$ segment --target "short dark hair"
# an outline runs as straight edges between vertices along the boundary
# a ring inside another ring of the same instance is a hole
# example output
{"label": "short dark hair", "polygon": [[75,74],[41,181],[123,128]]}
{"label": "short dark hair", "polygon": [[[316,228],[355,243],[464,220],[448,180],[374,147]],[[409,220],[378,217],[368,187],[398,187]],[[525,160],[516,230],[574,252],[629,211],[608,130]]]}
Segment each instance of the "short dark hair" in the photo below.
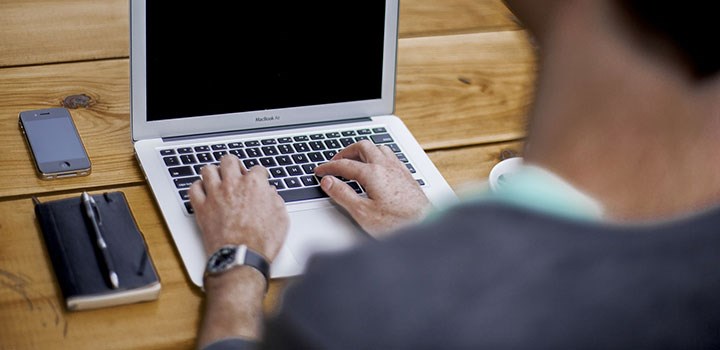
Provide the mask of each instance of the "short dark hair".
{"label": "short dark hair", "polygon": [[720,49],[716,40],[719,28],[715,1],[699,0],[685,2],[658,0],[617,0],[622,8],[626,11],[630,19],[637,23],[647,34],[655,36],[659,39],[669,43],[687,65],[692,75],[699,79],[712,76],[720,72]]}

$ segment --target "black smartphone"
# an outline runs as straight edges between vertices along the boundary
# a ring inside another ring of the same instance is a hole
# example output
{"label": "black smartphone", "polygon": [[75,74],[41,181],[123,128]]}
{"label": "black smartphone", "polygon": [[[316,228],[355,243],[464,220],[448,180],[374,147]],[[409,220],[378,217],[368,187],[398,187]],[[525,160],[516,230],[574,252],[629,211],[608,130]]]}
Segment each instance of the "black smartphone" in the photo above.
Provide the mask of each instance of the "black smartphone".
{"label": "black smartphone", "polygon": [[19,114],[19,122],[20,128],[25,138],[34,160],[37,172],[42,179],[48,179],[90,175],[91,163],[69,111],[64,108],[52,108],[40,110],[24,111]]}

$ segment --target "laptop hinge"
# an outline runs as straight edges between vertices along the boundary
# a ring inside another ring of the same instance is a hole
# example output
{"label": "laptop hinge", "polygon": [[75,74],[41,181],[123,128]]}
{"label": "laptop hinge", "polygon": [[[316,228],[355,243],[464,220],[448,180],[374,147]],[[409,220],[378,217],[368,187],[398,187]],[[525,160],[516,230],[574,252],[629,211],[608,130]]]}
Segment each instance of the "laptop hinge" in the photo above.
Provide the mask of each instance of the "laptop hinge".
{"label": "laptop hinge", "polygon": [[191,140],[189,139],[206,138],[227,136],[234,135],[239,135],[262,132],[288,130],[296,129],[306,127],[323,126],[343,124],[365,122],[373,120],[369,117],[365,117],[361,118],[358,118],[321,122],[298,124],[280,126],[260,128],[218,132],[201,134],[178,136],[162,138],[162,140],[167,142],[174,141]]}

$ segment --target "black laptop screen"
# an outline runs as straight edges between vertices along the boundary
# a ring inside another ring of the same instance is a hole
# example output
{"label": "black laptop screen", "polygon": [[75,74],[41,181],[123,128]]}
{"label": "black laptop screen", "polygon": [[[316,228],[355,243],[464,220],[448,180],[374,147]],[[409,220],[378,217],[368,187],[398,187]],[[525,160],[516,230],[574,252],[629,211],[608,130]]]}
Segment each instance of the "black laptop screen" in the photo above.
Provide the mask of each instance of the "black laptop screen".
{"label": "black laptop screen", "polygon": [[372,0],[356,1],[323,0],[319,1],[226,1],[170,2],[148,0],[146,9],[147,79],[147,118],[152,121],[208,115],[369,100],[381,98],[385,15],[385,1]]}

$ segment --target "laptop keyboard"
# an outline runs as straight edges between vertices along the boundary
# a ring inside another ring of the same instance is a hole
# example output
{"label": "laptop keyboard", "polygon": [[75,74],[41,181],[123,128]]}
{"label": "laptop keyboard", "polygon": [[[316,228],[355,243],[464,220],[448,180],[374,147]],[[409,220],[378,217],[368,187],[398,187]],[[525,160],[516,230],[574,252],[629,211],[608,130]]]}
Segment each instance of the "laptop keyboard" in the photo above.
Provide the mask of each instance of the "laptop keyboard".
{"label": "laptop keyboard", "polygon": [[[219,165],[220,158],[227,154],[236,155],[247,170],[256,165],[263,165],[270,173],[269,183],[276,188],[279,194],[287,203],[328,197],[319,186],[319,178],[314,175],[314,168],[328,161],[344,148],[362,140],[369,140],[378,145],[387,145],[412,174],[417,174],[416,170],[404,153],[384,127],[377,127],[318,133],[293,135],[278,138],[246,139],[223,143],[213,143],[163,149],[159,151],[164,162],[187,212],[193,215],[193,210],[189,200],[188,189],[192,183],[201,178],[199,169],[208,164]],[[359,194],[364,193],[364,189],[355,181],[342,179]],[[426,184],[422,179],[415,178],[422,187]]]}

